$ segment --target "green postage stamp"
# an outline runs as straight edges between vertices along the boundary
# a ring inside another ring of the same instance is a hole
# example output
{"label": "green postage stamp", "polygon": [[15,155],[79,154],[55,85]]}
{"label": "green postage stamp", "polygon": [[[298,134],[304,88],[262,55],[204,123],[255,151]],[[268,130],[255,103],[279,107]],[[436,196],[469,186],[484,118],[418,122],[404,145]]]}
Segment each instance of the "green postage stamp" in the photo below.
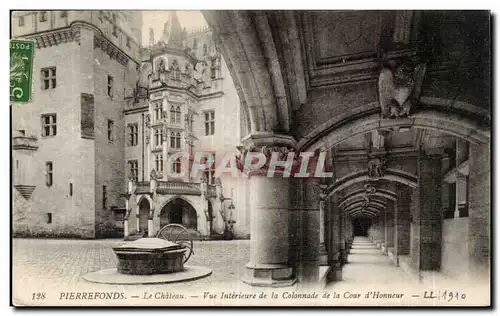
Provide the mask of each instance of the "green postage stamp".
{"label": "green postage stamp", "polygon": [[30,102],[32,95],[32,77],[33,71],[34,49],[34,41],[18,40],[10,40],[10,102]]}

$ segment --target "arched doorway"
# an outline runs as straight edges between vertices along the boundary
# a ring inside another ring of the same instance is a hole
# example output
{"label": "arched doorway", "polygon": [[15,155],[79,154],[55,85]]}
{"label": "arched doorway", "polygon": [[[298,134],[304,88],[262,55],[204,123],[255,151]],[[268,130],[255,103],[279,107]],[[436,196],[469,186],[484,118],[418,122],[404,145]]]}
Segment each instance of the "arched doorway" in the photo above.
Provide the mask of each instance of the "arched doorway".
{"label": "arched doorway", "polygon": [[161,211],[160,216],[160,228],[168,224],[178,224],[182,225],[188,229],[198,230],[197,215],[196,211],[192,205],[186,201],[180,198],[176,198],[164,206]]}
{"label": "arched doorway", "polygon": [[355,217],[353,220],[354,231],[354,235],[357,236],[368,236],[368,229],[371,224],[371,220],[369,218],[363,217]]}
{"label": "arched doorway", "polygon": [[139,209],[139,231],[142,232],[146,232],[148,228],[148,219],[150,211],[150,206],[149,201],[145,198],[140,202]]}

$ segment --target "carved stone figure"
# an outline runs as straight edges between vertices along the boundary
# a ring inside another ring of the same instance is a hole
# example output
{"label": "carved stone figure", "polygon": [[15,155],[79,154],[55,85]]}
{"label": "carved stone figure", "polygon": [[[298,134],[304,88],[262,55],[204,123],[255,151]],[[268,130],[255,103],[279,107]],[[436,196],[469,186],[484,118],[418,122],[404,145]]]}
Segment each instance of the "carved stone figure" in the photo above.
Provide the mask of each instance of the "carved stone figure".
{"label": "carved stone figure", "polygon": [[370,178],[380,178],[384,176],[385,170],[385,159],[381,157],[377,157],[369,159],[368,164],[368,174]]}
{"label": "carved stone figure", "polygon": [[248,148],[242,146],[238,146],[237,148],[241,154],[236,157],[237,166],[239,170],[243,170],[244,168],[246,156],[249,152],[259,152],[263,154],[266,158],[266,162],[261,169],[268,169],[270,161],[273,153],[278,152],[278,160],[287,160],[288,154],[291,153],[295,153],[294,149],[289,147],[283,146],[266,146],[258,147],[252,146]]}
{"label": "carved stone figure", "polygon": [[137,86],[143,88],[147,88],[149,85],[149,76],[151,75],[153,67],[152,66],[151,62],[142,62],[140,68],[140,72],[138,77]]}
{"label": "carved stone figure", "polygon": [[179,70],[179,65],[176,59],[174,59],[172,63],[171,68],[173,70]]}
{"label": "carved stone figure", "polygon": [[193,77],[193,69],[192,65],[188,63],[187,65],[186,63],[186,71],[185,69],[186,74],[190,77]]}
{"label": "carved stone figure", "polygon": [[370,201],[370,196],[374,194],[376,192],[376,188],[373,185],[369,184],[365,184],[364,188],[365,190],[363,197],[365,200],[364,204],[362,205],[365,207],[369,205]]}
{"label": "carved stone figure", "polygon": [[146,127],[148,127],[149,128],[151,124],[151,119],[150,114],[147,114],[145,118],[145,123]]}
{"label": "carved stone figure", "polygon": [[378,86],[380,105],[382,109],[382,117],[387,118],[399,118],[408,116],[412,110],[413,106],[418,100],[426,70],[426,65],[423,63],[418,65],[413,69],[407,65],[404,64],[396,68],[384,67],[379,76]]}
{"label": "carved stone figure", "polygon": [[204,183],[208,183],[208,178],[206,173],[203,173],[201,177],[201,182]]}
{"label": "carved stone figure", "polygon": [[205,61],[203,61],[202,66],[202,80],[204,84],[204,87],[210,87],[211,83],[210,72],[210,68],[207,62]]}
{"label": "carved stone figure", "polygon": [[156,180],[157,178],[157,174],[154,168],[153,168],[150,173],[150,180]]}
{"label": "carved stone figure", "polygon": [[158,72],[162,72],[166,71],[166,64],[164,58],[160,58],[159,63],[157,69]]}
{"label": "carved stone figure", "polygon": [[364,188],[365,190],[365,194],[368,195],[373,195],[376,191],[376,187],[371,184],[365,184]]}

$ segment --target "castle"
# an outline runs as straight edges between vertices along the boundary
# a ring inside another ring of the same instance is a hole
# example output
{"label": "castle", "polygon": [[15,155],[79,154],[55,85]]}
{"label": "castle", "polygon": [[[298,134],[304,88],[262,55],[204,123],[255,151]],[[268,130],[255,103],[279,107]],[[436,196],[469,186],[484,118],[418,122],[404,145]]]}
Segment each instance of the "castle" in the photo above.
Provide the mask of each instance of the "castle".
{"label": "castle", "polygon": [[[36,44],[32,102],[13,106],[13,200],[14,234],[26,236],[49,236],[95,238],[110,236],[136,237],[147,235],[154,236],[161,227],[169,223],[177,223],[187,227],[192,235],[201,238],[248,237],[248,228],[246,179],[234,179],[228,175],[215,179],[213,169],[205,170],[193,179],[188,172],[183,178],[167,177],[168,158],[181,152],[192,154],[199,151],[213,153],[216,161],[227,152],[235,152],[241,136],[239,99],[226,66],[208,28],[188,32],[183,29],[175,12],[171,12],[159,41],[155,41],[152,30],[147,47],[141,45],[142,15],[140,11],[24,11],[13,13],[12,38],[34,40]],[[178,159],[172,166],[177,172],[190,168],[193,159]]]}

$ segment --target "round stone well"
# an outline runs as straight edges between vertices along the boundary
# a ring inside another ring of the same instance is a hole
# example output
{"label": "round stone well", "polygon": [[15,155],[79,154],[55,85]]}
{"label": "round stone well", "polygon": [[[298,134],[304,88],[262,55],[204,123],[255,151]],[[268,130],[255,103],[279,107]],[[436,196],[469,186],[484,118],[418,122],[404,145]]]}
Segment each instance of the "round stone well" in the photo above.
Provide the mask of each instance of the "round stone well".
{"label": "round stone well", "polygon": [[205,277],[213,273],[210,269],[203,267],[184,265],[185,261],[185,254],[189,249],[182,245],[160,238],[142,238],[131,242],[127,242],[119,246],[113,248],[118,260],[117,269],[108,269],[90,273],[84,276],[84,279],[91,282],[115,284],[142,284],[178,282],[197,279]]}

